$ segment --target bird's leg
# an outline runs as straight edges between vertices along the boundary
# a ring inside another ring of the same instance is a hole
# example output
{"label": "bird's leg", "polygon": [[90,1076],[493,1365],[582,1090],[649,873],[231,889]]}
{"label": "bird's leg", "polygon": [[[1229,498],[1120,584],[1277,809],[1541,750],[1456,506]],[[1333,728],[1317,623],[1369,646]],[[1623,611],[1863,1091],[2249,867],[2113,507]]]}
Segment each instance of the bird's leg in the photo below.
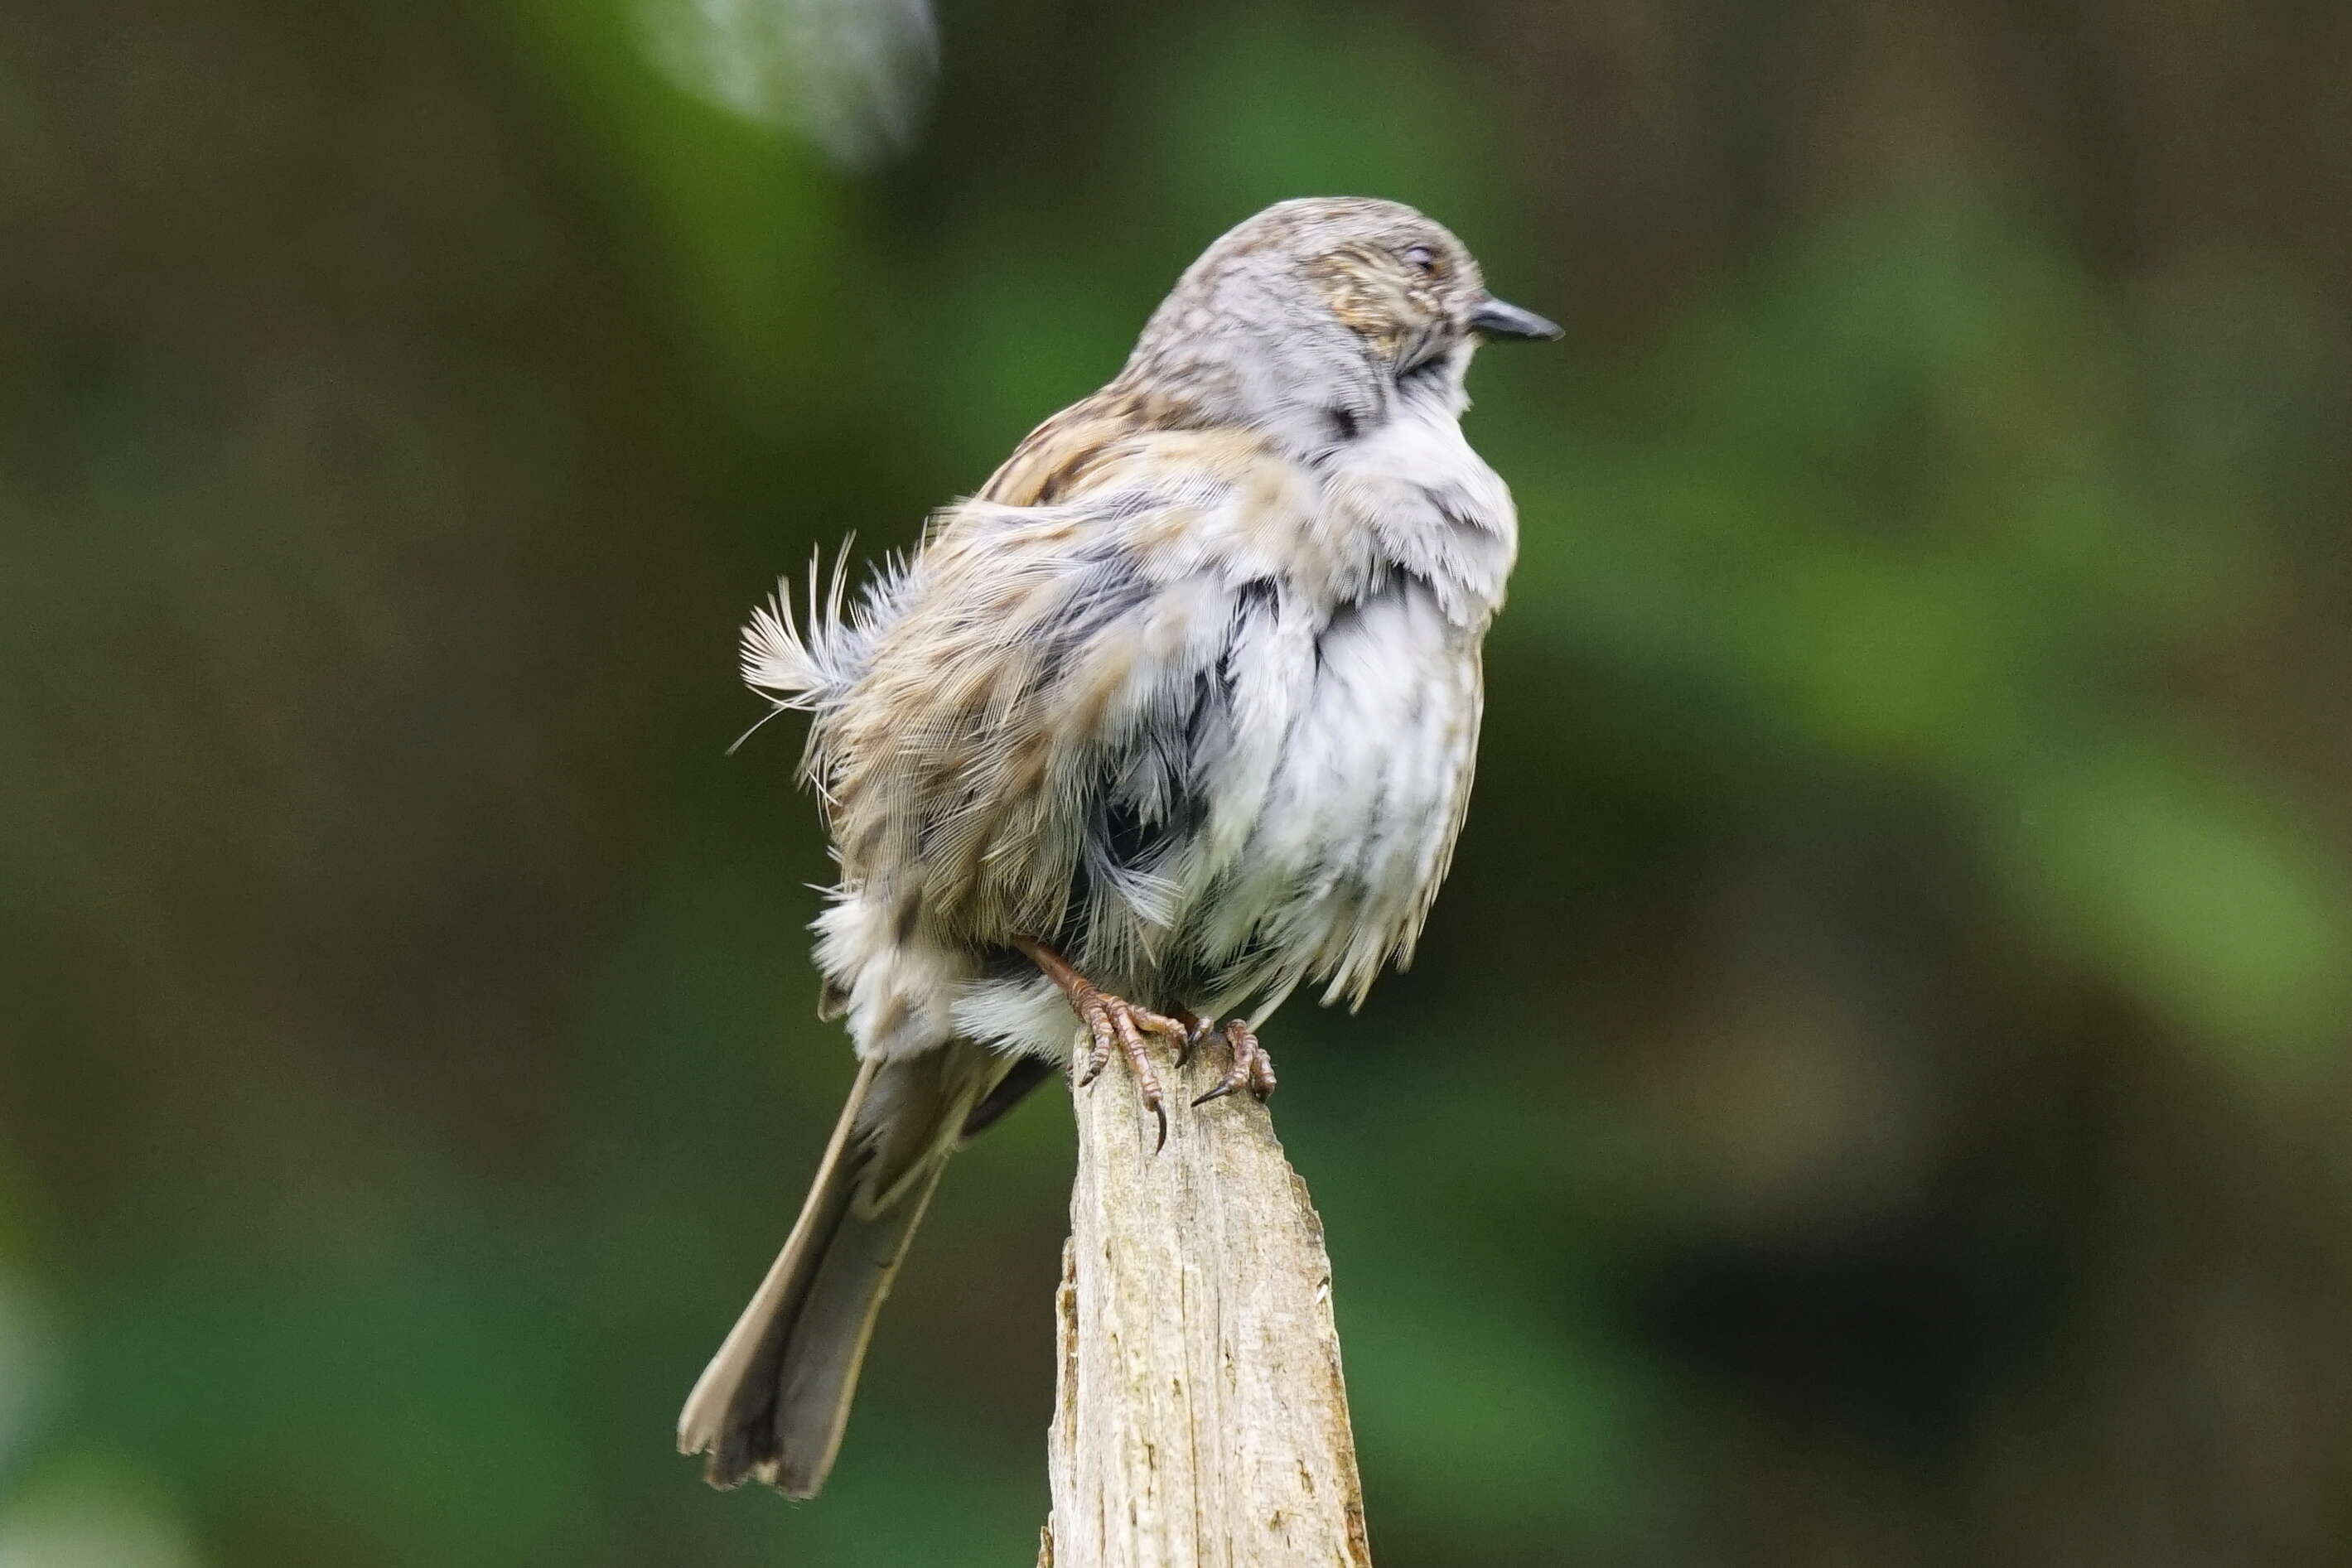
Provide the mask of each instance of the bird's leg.
{"label": "bird's leg", "polygon": [[1217,1083],[1191,1103],[1196,1107],[1246,1086],[1260,1102],[1271,1094],[1278,1084],[1268,1056],[1247,1022],[1240,1019],[1229,1019],[1221,1031],[1232,1051],[1232,1064]]}
{"label": "bird's leg", "polygon": [[1089,1032],[1090,1050],[1076,1080],[1081,1087],[1091,1084],[1105,1069],[1115,1048],[1125,1058],[1142,1101],[1158,1120],[1158,1147],[1164,1147],[1168,1126],[1161,1087],[1143,1038],[1146,1031],[1172,1039],[1188,1050],[1194,1030],[1184,1023],[1100,990],[1043,942],[1017,936],[1010,944],[1036,965],[1040,971],[1059,988]]}

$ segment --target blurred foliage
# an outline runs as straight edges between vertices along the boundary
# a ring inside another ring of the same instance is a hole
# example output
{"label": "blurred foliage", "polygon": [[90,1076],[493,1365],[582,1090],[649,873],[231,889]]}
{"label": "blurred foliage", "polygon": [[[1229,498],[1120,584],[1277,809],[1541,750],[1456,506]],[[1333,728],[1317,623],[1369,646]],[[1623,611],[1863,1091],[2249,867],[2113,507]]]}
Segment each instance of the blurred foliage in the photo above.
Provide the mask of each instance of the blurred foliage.
{"label": "blurred foliage", "polygon": [[882,1330],[840,1470],[818,1504],[709,1493],[667,1447],[675,1406],[782,1235],[849,1074],[841,1038],[814,1021],[803,931],[825,861],[783,724],[722,756],[759,707],[732,686],[732,629],[773,578],[846,533],[896,546],[1044,415],[1107,379],[1168,280],[1216,232],[1271,199],[1342,190],[1415,201],[1464,233],[1503,292],[1572,324],[1569,344],[1484,358],[1472,435],[1517,490],[1527,538],[1496,637],[1477,808],[1420,962],[1355,1018],[1286,1011],[1280,1127],[1328,1221],[1375,1542],[1383,1563],[2235,1563],[2352,1561],[2352,1142],[2343,1034],[2352,963],[2352,622],[2343,522],[2352,488],[2352,12],[2294,4],[1601,5],[1140,6],[971,0],[927,28],[904,0],[428,4],[26,0],[0,37],[0,920],[12,967],[0,1146],[0,1563],[34,1567],[1025,1563],[1034,1549],[1068,1126],[1047,1095],[960,1159]]}

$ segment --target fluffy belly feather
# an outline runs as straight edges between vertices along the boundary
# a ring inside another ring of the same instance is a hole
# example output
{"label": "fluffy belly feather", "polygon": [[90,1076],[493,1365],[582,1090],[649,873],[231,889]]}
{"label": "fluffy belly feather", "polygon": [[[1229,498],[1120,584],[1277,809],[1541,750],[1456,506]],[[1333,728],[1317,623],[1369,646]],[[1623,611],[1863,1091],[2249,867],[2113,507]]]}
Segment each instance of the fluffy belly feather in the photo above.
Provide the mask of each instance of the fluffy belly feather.
{"label": "fluffy belly feather", "polygon": [[1448,859],[1466,797],[1478,720],[1477,651],[1470,636],[1443,615],[1435,595],[1419,579],[1399,575],[1371,595],[1340,610],[1313,643],[1309,663],[1291,673],[1300,695],[1276,745],[1272,776],[1237,862],[1249,868],[1245,880],[1226,880],[1199,909],[1200,926],[1179,938],[1213,960],[1242,960],[1227,988],[1266,993],[1263,1011],[1309,975],[1328,978],[1326,998],[1359,998],[1389,956],[1409,948]]}

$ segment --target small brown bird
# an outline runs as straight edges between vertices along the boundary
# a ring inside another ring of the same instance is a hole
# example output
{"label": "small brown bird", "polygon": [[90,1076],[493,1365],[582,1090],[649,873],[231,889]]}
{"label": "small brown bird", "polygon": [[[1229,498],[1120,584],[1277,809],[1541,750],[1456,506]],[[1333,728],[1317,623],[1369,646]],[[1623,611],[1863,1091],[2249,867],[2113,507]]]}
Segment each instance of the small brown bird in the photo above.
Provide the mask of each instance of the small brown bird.
{"label": "small brown bird", "polygon": [[1276,204],[1221,237],[1179,280],[1114,382],[1037,427],[975,497],[939,514],[912,559],[885,567],[845,615],[841,574],[800,625],[784,590],[744,631],[744,678],[777,706],[814,715],[803,769],[822,801],[841,874],[818,925],[824,1017],[845,1016],[861,1067],[797,1225],[753,1299],[690,1395],[678,1423],[681,1452],[706,1452],[715,1485],[754,1478],[807,1498],[831,1469],[874,1318],[949,1155],[1067,1061],[1083,1028],[1082,1083],[1118,1056],[1166,1132],[1150,1037],[1186,1051],[1219,1039],[1231,1067],[1203,1099],[1276,1084],[1255,1030],[1302,981],[1358,1004],[1385,963],[1408,959],[1464,821],[1482,702],[1481,644],[1517,549],[1509,492],[1463,438],[1464,374],[1481,338],[1557,338],[1552,323],[1488,295],[1474,257],[1448,230],[1408,207],[1372,199],[1307,199]]}

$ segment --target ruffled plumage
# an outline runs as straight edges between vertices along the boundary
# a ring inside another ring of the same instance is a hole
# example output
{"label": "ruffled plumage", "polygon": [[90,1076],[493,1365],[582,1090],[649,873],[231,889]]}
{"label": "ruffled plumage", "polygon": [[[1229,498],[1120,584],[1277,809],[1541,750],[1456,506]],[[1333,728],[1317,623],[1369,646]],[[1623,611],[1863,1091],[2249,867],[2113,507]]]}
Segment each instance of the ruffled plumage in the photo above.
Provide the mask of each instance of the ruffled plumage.
{"label": "ruffled plumage", "polygon": [[743,678],[774,707],[811,715],[803,767],[822,802],[840,875],[816,926],[827,1013],[843,1015],[865,1067],[792,1240],[681,1415],[680,1447],[707,1453],[720,1485],[754,1476],[806,1496],[829,1468],[872,1317],[947,1153],[1068,1054],[1074,1005],[1038,968],[1051,960],[1127,1003],[1169,1014],[1266,1016],[1301,983],[1355,1005],[1385,966],[1408,957],[1449,861],[1468,797],[1481,704],[1480,647],[1517,548],[1509,494],[1462,437],[1463,379],[1482,320],[1545,325],[1488,298],[1468,252],[1438,225],[1395,204],[1338,200],[1281,204],[1227,235],[1179,280],[1117,381],[1040,425],[973,498],[940,513],[910,559],[884,563],[850,604],[843,560],[813,562],[801,614],[785,583],[743,630]]}

